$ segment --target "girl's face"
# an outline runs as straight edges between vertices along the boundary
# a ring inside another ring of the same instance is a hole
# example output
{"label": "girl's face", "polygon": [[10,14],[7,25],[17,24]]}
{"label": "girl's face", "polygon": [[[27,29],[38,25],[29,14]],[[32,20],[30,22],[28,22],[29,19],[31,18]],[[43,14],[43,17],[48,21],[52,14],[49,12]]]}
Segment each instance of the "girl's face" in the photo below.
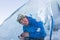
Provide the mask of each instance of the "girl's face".
{"label": "girl's face", "polygon": [[21,18],[20,23],[24,25],[28,25],[29,23],[28,19],[26,17],[22,19]]}

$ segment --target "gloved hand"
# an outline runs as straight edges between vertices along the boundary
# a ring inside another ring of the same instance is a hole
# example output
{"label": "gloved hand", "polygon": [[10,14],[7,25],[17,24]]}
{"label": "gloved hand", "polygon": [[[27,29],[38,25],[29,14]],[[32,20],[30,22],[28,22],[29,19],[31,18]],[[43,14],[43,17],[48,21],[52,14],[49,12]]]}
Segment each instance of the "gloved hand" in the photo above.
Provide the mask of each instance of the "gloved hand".
{"label": "gloved hand", "polygon": [[29,33],[28,32],[24,32],[19,36],[18,37],[20,40],[22,40],[20,39],[24,40],[24,38],[29,37]]}

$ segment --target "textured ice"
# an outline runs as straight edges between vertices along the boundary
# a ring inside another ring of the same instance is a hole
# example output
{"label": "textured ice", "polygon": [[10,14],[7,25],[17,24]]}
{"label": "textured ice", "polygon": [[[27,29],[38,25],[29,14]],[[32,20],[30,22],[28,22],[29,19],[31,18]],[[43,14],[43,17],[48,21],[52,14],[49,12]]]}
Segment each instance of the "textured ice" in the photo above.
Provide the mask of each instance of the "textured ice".
{"label": "textured ice", "polygon": [[[58,7],[58,5],[60,5],[60,3],[59,0],[55,1],[56,0],[50,1],[50,0],[29,0],[28,3],[26,5],[24,4],[22,7],[21,6],[16,11],[10,14],[13,14],[14,13],[14,15],[10,17],[9,18],[7,17],[8,19],[4,21],[4,23],[0,26],[0,40],[20,40],[18,39],[18,35],[20,35],[23,31],[22,25],[17,22],[17,17],[19,13],[22,13],[28,16],[30,16],[36,19],[37,21],[43,21],[43,23],[45,24],[44,26],[46,27],[44,27],[46,31],[47,34],[47,37],[45,38],[45,40],[49,40],[49,36],[50,36],[51,18],[50,17],[52,15],[54,17],[54,21],[55,23],[53,23],[59,27],[60,26],[59,24],[60,22],[59,22],[60,18],[59,18],[59,13],[60,13],[60,11],[59,11],[60,9],[59,8],[60,8],[60,6]],[[52,36],[52,40],[60,40],[59,37],[60,37],[60,35],[59,35],[60,31],[55,31],[55,32],[54,31]],[[24,1],[24,0],[23,0]],[[24,3],[24,2],[23,2]],[[26,14],[25,13],[26,13]],[[58,34],[58,35],[57,35]]]}

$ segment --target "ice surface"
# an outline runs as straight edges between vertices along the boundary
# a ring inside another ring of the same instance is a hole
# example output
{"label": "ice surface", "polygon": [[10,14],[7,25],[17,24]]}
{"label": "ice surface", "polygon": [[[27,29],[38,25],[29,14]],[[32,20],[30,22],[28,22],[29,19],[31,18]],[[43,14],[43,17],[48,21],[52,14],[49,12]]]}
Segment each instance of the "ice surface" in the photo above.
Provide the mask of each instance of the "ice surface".
{"label": "ice surface", "polygon": [[[58,25],[56,26],[57,27],[57,26],[60,27],[60,24],[59,24],[60,22],[59,22],[60,18],[59,18],[59,13],[60,13],[60,11],[59,11],[60,9],[58,8],[58,4],[60,5],[60,0],[55,1],[55,0],[52,1],[51,0],[29,0],[29,2],[24,6],[22,8],[15,12],[12,13],[10,14],[9,15],[13,14],[13,13],[16,13],[11,17],[9,19],[7,16],[6,18],[8,18],[8,20],[4,21],[4,23],[0,26],[0,40],[20,40],[18,39],[18,35],[20,35],[23,31],[22,25],[17,22],[17,17],[19,13],[23,13],[24,14],[24,13],[27,13],[24,15],[30,16],[36,19],[37,21],[43,21],[43,22],[45,25],[44,26],[45,26],[45,29],[47,34],[47,37],[45,38],[45,40],[49,40],[49,36],[50,36],[50,29],[49,28],[51,27],[51,18],[50,17],[52,15],[54,17],[54,22],[56,22],[53,24]],[[54,31],[52,36],[52,40],[60,40],[59,38],[60,36],[59,33],[60,33],[60,31]],[[24,3],[24,2],[22,4]],[[24,1],[24,0],[23,0]],[[37,2],[37,3],[36,2]],[[21,6],[20,6],[21,7]],[[59,6],[60,7],[60,6]],[[5,19],[4,20],[5,20]],[[46,24],[45,23],[46,23]]]}

